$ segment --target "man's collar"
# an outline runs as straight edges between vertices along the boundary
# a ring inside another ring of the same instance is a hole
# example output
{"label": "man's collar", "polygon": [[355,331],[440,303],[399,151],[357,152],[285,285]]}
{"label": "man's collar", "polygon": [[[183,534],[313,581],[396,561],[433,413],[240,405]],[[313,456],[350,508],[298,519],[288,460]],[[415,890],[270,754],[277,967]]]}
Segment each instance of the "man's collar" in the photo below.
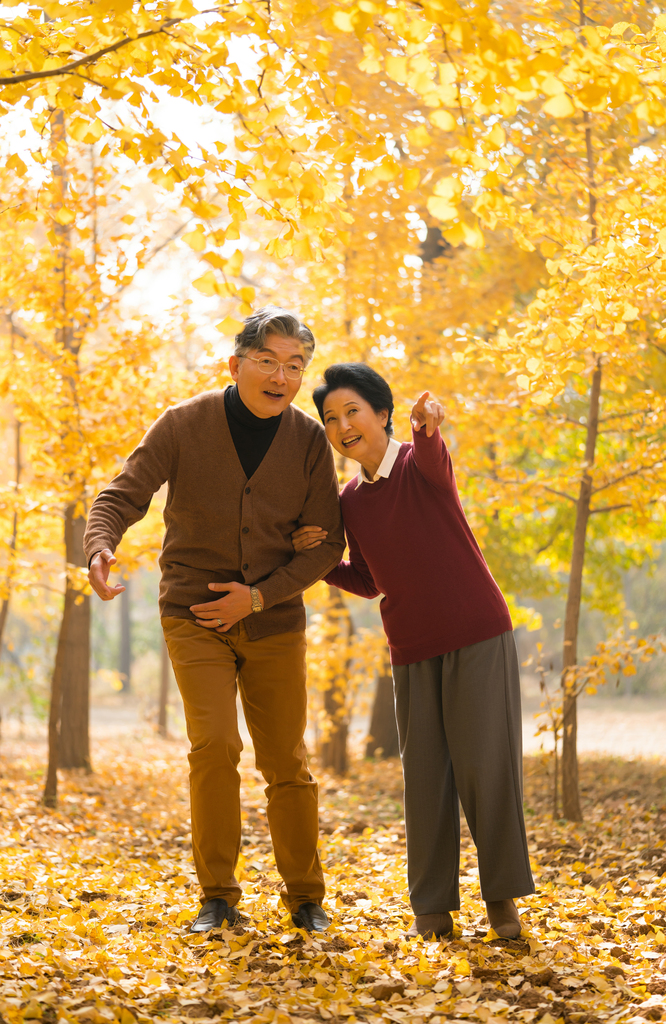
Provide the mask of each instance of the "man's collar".
{"label": "man's collar", "polygon": [[389,477],[402,445],[394,438],[390,436],[385,454],[379,466],[375,475],[372,479],[366,476],[365,471],[362,466],[357,479],[356,489],[363,483],[374,483],[380,479]]}

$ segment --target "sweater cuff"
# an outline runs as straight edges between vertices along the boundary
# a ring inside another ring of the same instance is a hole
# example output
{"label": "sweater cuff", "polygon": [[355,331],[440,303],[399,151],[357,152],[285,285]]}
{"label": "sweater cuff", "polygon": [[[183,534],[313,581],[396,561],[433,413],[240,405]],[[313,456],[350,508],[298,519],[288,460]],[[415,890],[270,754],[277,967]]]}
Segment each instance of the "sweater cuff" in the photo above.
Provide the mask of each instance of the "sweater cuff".
{"label": "sweater cuff", "polygon": [[291,577],[287,576],[279,569],[265,580],[253,584],[260,592],[264,601],[264,610],[291,599],[302,593],[337,567],[343,549],[341,544],[336,559],[321,567],[319,572],[315,571],[315,575],[309,576],[306,581],[297,582]]}
{"label": "sweater cuff", "polygon": [[116,545],[112,542],[106,541],[102,538],[90,536],[88,544],[84,542],[84,553],[87,557],[87,564],[89,569],[92,561],[96,554],[107,549],[114,553]]}
{"label": "sweater cuff", "polygon": [[426,431],[426,426],[424,425],[417,431],[412,424],[412,434],[414,442],[420,444],[435,444],[443,440],[439,427],[436,428],[432,435],[428,438]]}

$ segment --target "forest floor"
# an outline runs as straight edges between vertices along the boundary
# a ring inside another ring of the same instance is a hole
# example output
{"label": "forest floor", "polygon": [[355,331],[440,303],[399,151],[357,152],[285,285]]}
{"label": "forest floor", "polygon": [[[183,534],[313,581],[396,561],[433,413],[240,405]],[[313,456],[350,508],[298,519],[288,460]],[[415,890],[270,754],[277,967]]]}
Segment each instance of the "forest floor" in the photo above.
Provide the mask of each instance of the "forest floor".
{"label": "forest floor", "polygon": [[441,942],[404,941],[411,917],[406,893],[400,771],[397,762],[356,762],[344,781],[319,771],[322,809],[322,854],[327,876],[327,908],[334,924],[326,935],[309,937],[295,930],[281,903],[266,823],[262,781],[244,754],[244,832],[241,868],[247,924],[204,937],[187,934],[198,907],[189,836],[185,749],[180,741],[128,739],[97,741],[94,774],[62,773],[59,809],[51,812],[41,806],[43,746],[16,743],[0,760],[0,1014],[8,1024],[26,1021],[138,1024],[198,1019],[275,1024],[295,1022],[378,1022],[512,1021],[585,1024],[666,1020],[666,763],[583,758],[581,767],[585,822],[575,825],[552,820],[548,761],[533,756],[525,761],[526,813],[538,894],[520,901],[525,931],[520,940],[506,941],[487,933],[473,846],[465,830],[461,865],[463,902],[453,939]]}

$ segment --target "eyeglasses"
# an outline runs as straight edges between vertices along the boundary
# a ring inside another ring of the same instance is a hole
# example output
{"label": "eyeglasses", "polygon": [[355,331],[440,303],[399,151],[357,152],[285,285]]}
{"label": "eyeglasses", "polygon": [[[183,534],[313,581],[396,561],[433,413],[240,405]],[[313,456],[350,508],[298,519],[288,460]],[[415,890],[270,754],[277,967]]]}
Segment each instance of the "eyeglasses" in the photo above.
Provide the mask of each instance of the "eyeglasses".
{"label": "eyeglasses", "polygon": [[261,372],[267,375],[274,373],[282,366],[284,370],[285,377],[292,380],[296,380],[300,379],[305,371],[305,367],[300,364],[293,362],[282,363],[275,358],[269,357],[261,357],[257,358],[248,356],[248,358],[255,362]]}

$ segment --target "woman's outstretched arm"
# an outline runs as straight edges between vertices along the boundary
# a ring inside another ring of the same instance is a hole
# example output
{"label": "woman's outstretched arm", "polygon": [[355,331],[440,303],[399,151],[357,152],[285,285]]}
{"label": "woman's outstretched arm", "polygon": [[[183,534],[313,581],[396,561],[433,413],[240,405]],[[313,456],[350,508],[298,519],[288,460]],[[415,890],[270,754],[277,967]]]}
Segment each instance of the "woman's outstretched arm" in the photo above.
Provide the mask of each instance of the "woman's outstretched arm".
{"label": "woman's outstretched arm", "polygon": [[429,392],[424,392],[417,401],[412,409],[410,418],[413,431],[413,456],[418,471],[435,487],[455,490],[455,480],[450,455],[441,435],[439,428],[444,419],[444,410],[440,403],[429,397]]}

